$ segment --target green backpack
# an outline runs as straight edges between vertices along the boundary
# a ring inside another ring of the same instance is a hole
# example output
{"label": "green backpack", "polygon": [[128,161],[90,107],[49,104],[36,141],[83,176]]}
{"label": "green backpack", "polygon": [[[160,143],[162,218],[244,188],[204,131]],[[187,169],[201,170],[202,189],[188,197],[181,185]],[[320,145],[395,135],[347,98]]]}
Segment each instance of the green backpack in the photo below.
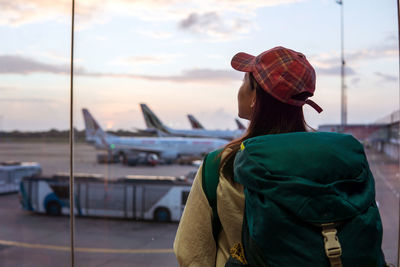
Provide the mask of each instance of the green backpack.
{"label": "green backpack", "polygon": [[[288,134],[267,135],[251,138],[243,142],[241,150],[237,152],[234,163],[234,180],[244,186],[245,202],[245,212],[242,229],[242,243],[234,246],[226,266],[355,266],[386,266],[381,248],[382,236],[382,226],[378,209],[375,202],[374,180],[370,170],[361,144],[350,135],[331,133],[290,133]],[[203,164],[203,189],[213,210],[213,232],[215,240],[221,228],[216,207],[216,190],[219,180],[218,169],[219,165],[218,150],[207,155]]]}

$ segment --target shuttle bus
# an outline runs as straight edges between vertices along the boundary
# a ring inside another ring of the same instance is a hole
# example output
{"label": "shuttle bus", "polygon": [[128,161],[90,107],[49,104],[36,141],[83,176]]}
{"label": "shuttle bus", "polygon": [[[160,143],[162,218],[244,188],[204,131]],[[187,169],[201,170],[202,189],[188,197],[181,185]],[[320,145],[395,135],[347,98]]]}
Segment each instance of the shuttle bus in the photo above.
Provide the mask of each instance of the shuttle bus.
{"label": "shuttle bus", "polygon": [[25,177],[41,175],[42,170],[40,164],[35,162],[0,162],[0,194],[9,193],[14,193],[18,192],[20,183],[23,177]]}
{"label": "shuttle bus", "polygon": [[[79,216],[96,216],[126,218],[161,221],[179,221],[181,216],[191,187],[191,183],[181,178],[166,176],[128,176],[111,180],[107,179],[100,175],[84,174],[75,174],[75,214]],[[65,174],[60,174],[50,177],[34,177],[24,178],[20,187],[20,199],[23,209],[53,215],[69,214],[69,176]]]}

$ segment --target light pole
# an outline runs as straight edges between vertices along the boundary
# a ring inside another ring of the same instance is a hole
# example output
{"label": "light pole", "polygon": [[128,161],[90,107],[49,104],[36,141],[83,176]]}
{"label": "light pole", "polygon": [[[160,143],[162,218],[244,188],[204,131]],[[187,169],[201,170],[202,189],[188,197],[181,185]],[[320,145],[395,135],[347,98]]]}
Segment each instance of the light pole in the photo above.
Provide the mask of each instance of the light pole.
{"label": "light pole", "polygon": [[[400,0],[396,0],[397,4],[398,22],[398,47],[399,65],[399,92],[400,90],[400,4],[399,2]],[[397,250],[398,248],[397,255],[397,267],[400,267],[400,197],[399,199],[399,213],[398,232],[398,237]],[[399,164],[400,166],[400,148],[398,151],[398,156]],[[397,123],[400,124],[400,121]],[[400,98],[400,93],[399,96]]]}
{"label": "light pole", "polygon": [[347,124],[347,95],[345,81],[345,70],[344,49],[344,25],[343,4],[343,0],[336,0],[336,4],[337,2],[341,7],[341,127],[343,131],[343,127]]}
{"label": "light pole", "polygon": [[72,12],[71,23],[71,40],[70,77],[70,111],[69,144],[70,152],[69,150],[70,162],[69,192],[70,216],[70,251],[71,255],[70,259],[71,267],[75,267],[75,255],[74,251],[75,243],[75,221],[74,208],[75,202],[74,195],[74,132],[73,123],[74,125],[73,115],[74,93],[73,87],[74,83],[73,81],[74,75],[74,42],[75,8],[75,0],[72,0],[72,7],[71,14]]}

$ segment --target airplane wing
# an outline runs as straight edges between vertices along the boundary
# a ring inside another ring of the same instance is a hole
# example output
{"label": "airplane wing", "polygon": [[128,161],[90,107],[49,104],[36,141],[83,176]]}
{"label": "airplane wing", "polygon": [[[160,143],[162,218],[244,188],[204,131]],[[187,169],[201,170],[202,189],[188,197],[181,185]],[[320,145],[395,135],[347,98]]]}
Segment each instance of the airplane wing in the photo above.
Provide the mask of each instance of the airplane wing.
{"label": "airplane wing", "polygon": [[140,129],[142,128],[134,128],[136,127],[132,128],[139,134],[146,136],[153,136],[158,135],[158,132],[159,130],[152,128]]}

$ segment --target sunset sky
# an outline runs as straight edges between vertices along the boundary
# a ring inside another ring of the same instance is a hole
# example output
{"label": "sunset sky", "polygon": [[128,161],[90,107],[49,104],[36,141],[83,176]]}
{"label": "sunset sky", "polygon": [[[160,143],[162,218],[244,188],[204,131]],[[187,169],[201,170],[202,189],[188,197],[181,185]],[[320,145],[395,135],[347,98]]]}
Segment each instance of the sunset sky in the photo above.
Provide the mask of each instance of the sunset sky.
{"label": "sunset sky", "polygon": [[[237,94],[243,75],[229,67],[233,55],[241,51],[256,55],[275,46],[281,45],[304,53],[317,71],[317,89],[313,98],[325,111],[319,114],[306,105],[305,110],[307,122],[313,126],[340,122],[340,6],[333,0],[197,0],[190,1],[168,0],[76,0],[75,63],[75,122],[78,129],[83,129],[82,108],[88,108],[104,128],[132,130],[145,127],[138,103],[147,103],[167,125],[178,128],[190,128],[185,114],[191,113],[207,128],[234,129],[237,112]],[[62,0],[0,0],[0,130],[47,130],[51,128],[64,129],[69,128],[69,64],[70,50],[71,2]],[[348,92],[348,123],[371,123],[395,110],[399,107],[397,13],[395,0],[344,0],[346,77]]]}

